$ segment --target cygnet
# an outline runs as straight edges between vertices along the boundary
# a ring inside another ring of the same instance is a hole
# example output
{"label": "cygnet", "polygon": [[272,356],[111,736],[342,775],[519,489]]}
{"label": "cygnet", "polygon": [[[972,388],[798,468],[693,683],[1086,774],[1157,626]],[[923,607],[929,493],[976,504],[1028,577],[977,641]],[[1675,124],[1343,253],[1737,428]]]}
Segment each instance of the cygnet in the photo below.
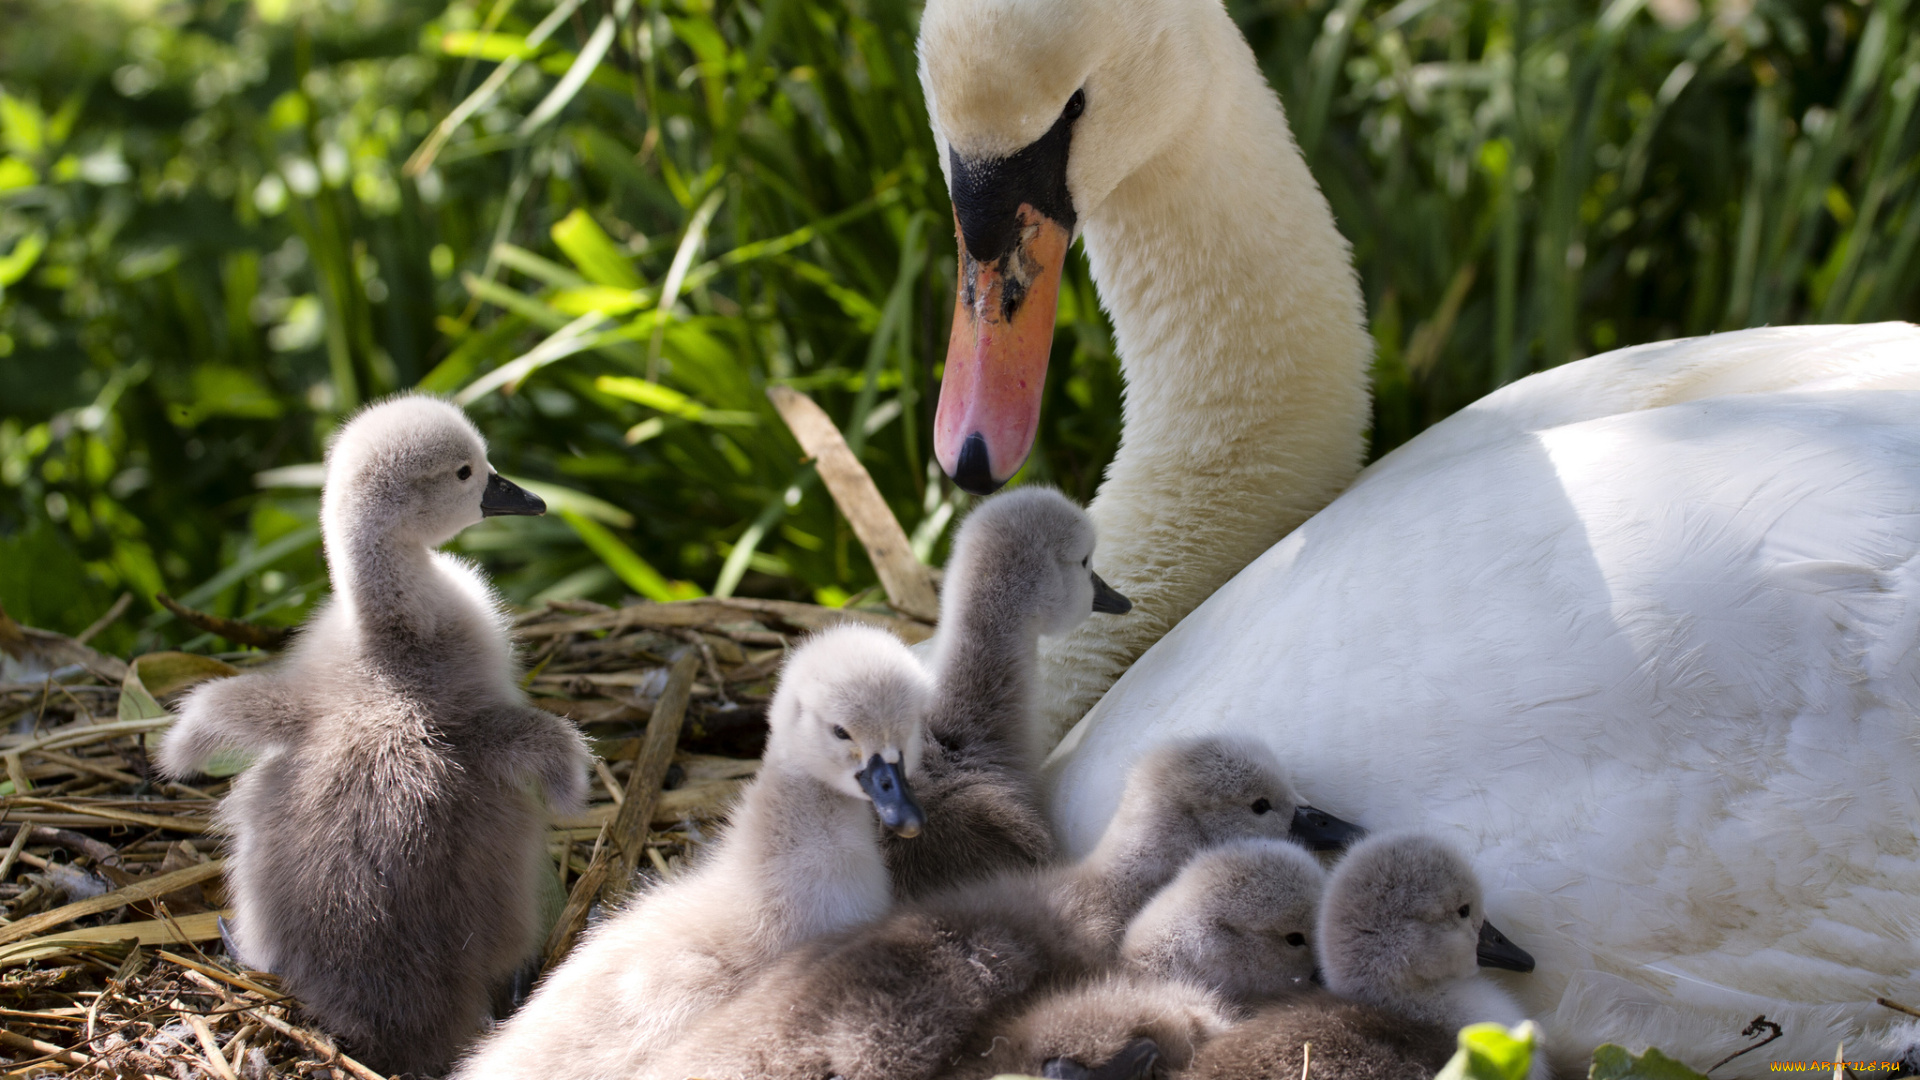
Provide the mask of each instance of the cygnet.
{"label": "cygnet", "polygon": [[[1272,1005],[1202,1049],[1188,1075],[1198,1080],[1291,1080],[1301,1074],[1305,1044],[1311,1043],[1311,1073],[1322,1080],[1381,1080],[1431,1077],[1454,1054],[1458,1028],[1478,1021],[1515,1025],[1525,1017],[1513,999],[1478,971],[1477,953],[1484,916],[1482,890],[1466,859],[1439,840],[1411,832],[1374,836],[1357,844],[1334,870],[1321,908],[1318,950],[1326,994],[1303,996]],[[1545,1055],[1536,1055],[1534,1076],[1545,1076]]]}
{"label": "cygnet", "polygon": [[1258,743],[1214,738],[1169,744],[1146,755],[1132,770],[1118,811],[1095,849],[1077,865],[1038,871],[1008,872],[902,906],[876,925],[826,937],[785,957],[747,993],[704,1017],[647,1075],[661,1080],[757,1078],[903,1080],[932,1077],[989,1047],[993,1029],[1034,993],[1079,981],[1117,960],[1125,925],[1196,851],[1245,837],[1283,838],[1289,830],[1298,799],[1266,749]]}
{"label": "cygnet", "polygon": [[984,1078],[1010,1073],[1076,1080],[1129,1080],[1186,1068],[1203,1042],[1227,1029],[1243,1007],[1309,988],[1314,971],[1318,910],[1327,877],[1316,860],[1294,842],[1249,838],[1226,844],[1199,855],[1130,922],[1122,945],[1120,969],[1043,996],[995,1033],[989,1051],[977,1066],[965,1062],[947,1080]]}
{"label": "cygnet", "polygon": [[1315,970],[1319,915],[1327,878],[1318,861],[1295,843],[1251,838],[1223,845],[1198,856],[1128,924],[1122,947],[1122,958],[1130,970],[1163,978],[1184,980],[1213,990],[1235,1005],[1253,1004],[1310,987]]}
{"label": "cygnet", "polygon": [[732,814],[732,823],[692,872],[653,889],[587,935],[563,964],[547,976],[524,1007],[462,1064],[456,1075],[471,1080],[513,1077],[590,1080],[628,1075],[706,1010],[736,994],[757,972],[798,942],[878,918],[888,909],[891,888],[880,848],[880,828],[910,838],[926,824],[907,784],[917,767],[932,681],[901,641],[878,629],[841,625],[809,639],[789,656],[769,711],[770,732],[762,767]]}
{"label": "cygnet", "polygon": [[196,775],[218,751],[238,750],[255,756],[219,809],[232,843],[226,874],[236,910],[232,936],[245,963],[273,972],[354,1055],[386,1072],[437,1073],[487,1020],[491,993],[534,953],[541,880],[550,871],[536,786],[561,813],[578,809],[585,791],[588,749],[572,723],[530,705],[520,686],[498,600],[472,566],[435,548],[487,515],[542,513],[542,502],[492,471],[480,433],[455,406],[431,397],[405,396],[371,406],[347,423],[328,452],[320,518],[334,593],[281,660],[266,669],[207,684],[187,698],[157,757],[162,771],[178,779]]}
{"label": "cygnet", "polygon": [[926,835],[910,842],[890,841],[886,850],[898,897],[910,899],[1002,870],[1040,866],[1053,855],[1052,833],[1040,805],[1036,775],[1035,671],[1039,636],[1067,633],[1095,612],[1126,613],[1132,605],[1089,568],[1096,537],[1087,513],[1055,490],[1029,486],[987,499],[965,519],[956,537],[943,588],[941,619],[933,659],[938,688],[929,721],[927,755],[915,785],[931,818]]}

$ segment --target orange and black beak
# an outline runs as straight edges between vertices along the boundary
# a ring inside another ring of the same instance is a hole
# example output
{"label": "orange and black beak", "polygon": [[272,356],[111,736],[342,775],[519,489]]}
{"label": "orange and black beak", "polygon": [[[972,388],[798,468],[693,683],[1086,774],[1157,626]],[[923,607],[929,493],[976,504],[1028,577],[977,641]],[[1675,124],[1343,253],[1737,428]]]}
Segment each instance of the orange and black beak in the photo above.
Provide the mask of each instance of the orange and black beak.
{"label": "orange and black beak", "polygon": [[951,154],[951,188],[958,235],[959,261],[956,308],[934,430],[935,456],[958,487],[985,496],[1000,487],[1020,468],[1034,443],[1052,338],[1060,280],[1076,220],[1066,181],[1071,130],[1085,99],[1078,93],[1048,133],[1009,157],[981,160]]}

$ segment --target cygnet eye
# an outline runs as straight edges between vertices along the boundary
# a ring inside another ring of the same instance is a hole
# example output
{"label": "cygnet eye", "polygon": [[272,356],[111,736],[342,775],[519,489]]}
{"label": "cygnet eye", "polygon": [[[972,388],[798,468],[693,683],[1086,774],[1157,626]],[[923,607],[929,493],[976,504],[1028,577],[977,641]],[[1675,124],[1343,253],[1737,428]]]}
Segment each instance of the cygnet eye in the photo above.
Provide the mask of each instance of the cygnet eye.
{"label": "cygnet eye", "polygon": [[1471,912],[1471,905],[1462,905],[1458,910],[1458,914],[1462,919],[1470,918]]}
{"label": "cygnet eye", "polygon": [[837,739],[851,741],[851,736],[844,727],[837,725],[833,725],[832,732]]}
{"label": "cygnet eye", "polygon": [[471,478],[474,469],[469,465],[463,465],[457,472],[457,478],[463,482]]}
{"label": "cygnet eye", "polygon": [[1083,569],[1090,569],[1090,555],[1083,558],[1081,564]]}
{"label": "cygnet eye", "polygon": [[1266,798],[1262,797],[1254,802],[1251,806],[1252,811],[1257,815],[1263,815],[1269,813],[1272,809],[1272,803]]}
{"label": "cygnet eye", "polygon": [[1306,944],[1306,937],[1303,933],[1295,931],[1287,934],[1284,939],[1289,946],[1298,947],[1304,947]]}
{"label": "cygnet eye", "polygon": [[1085,90],[1076,90],[1067,102],[1062,115],[1064,119],[1071,121],[1083,114],[1086,104]]}

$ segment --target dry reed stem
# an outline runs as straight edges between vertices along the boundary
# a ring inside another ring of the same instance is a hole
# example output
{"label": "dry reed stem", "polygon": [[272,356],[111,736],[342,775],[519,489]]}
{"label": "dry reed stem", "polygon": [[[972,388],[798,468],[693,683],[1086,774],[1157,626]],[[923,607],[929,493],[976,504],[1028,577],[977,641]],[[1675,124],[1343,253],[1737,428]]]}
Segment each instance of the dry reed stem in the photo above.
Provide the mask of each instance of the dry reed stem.
{"label": "dry reed stem", "polygon": [[99,913],[140,901],[149,900],[201,883],[219,875],[224,867],[224,860],[214,860],[169,873],[157,875],[119,889],[20,920],[0,930],[0,944],[11,943],[85,916]]}
{"label": "dry reed stem", "polygon": [[207,977],[221,981],[239,989],[260,995],[272,1002],[287,1000],[285,996],[232,973],[204,965],[162,948],[155,953],[158,957]]}
{"label": "dry reed stem", "polygon": [[570,951],[594,904],[602,898],[616,900],[624,895],[645,845],[647,830],[689,705],[694,673],[701,659],[696,651],[688,650],[674,664],[645,731],[624,793],[596,845],[594,855],[574,886],[542,952],[545,966],[555,965]]}
{"label": "dry reed stem", "polygon": [[83,645],[120,618],[131,604],[133,597],[132,592],[122,592],[115,602],[100,617],[73,638],[76,643]]}
{"label": "dry reed stem", "polygon": [[608,845],[612,852],[608,884],[613,900],[624,895],[642,856],[653,807],[660,794],[686,715],[695,671],[701,659],[697,652],[688,652],[675,662],[644,734],[632,768],[624,798],[613,820]]}
{"label": "dry reed stem", "polygon": [[330,1064],[336,1064],[364,1080],[388,1080],[384,1076],[338,1050],[330,1041],[316,1033],[274,1017],[265,1011],[264,1006],[258,1006],[249,1010],[249,1014],[273,1029],[323,1055]]}
{"label": "dry reed stem", "polygon": [[215,1036],[203,1017],[187,1013],[187,1021],[206,1055],[207,1062],[212,1071],[222,1080],[240,1080],[220,1050]]}
{"label": "dry reed stem", "polygon": [[52,1044],[13,1032],[5,1028],[0,1028],[0,1043],[43,1055],[66,1064],[78,1066],[87,1064],[90,1059],[81,1055]]}
{"label": "dry reed stem", "polygon": [[893,608],[913,617],[930,620],[938,617],[939,605],[931,573],[915,556],[906,534],[873,481],[827,413],[802,392],[782,385],[767,387],[768,396],[807,455],[815,461],[819,473],[832,498],[866,550]]}
{"label": "dry reed stem", "polygon": [[607,612],[598,612],[565,620],[532,623],[515,628],[514,635],[521,640],[537,640],[557,635],[606,631],[614,634],[638,628],[698,628],[744,618],[770,618],[809,632],[845,622],[856,622],[890,630],[912,644],[931,636],[931,627],[923,622],[862,610],[823,607],[787,601],[731,597],[627,605]]}
{"label": "dry reed stem", "polygon": [[[8,806],[40,806],[53,808],[71,816],[99,818],[103,820],[190,833],[205,833],[213,828],[209,820],[172,816],[163,816],[73,803],[27,796],[14,796],[7,800]],[[44,823],[29,812],[20,816],[20,820]]]}
{"label": "dry reed stem", "polygon": [[66,954],[88,948],[130,941],[140,945],[155,945],[219,939],[218,918],[233,916],[232,908],[216,911],[202,912],[170,919],[159,919],[71,929],[13,943],[0,948],[0,968]]}

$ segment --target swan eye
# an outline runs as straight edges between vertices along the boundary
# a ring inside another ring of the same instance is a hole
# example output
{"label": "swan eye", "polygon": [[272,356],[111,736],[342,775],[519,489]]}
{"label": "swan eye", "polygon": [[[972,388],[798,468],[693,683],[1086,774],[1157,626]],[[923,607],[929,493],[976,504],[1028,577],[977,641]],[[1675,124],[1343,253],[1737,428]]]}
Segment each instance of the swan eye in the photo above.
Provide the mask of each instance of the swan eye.
{"label": "swan eye", "polygon": [[1090,556],[1083,557],[1081,565],[1083,569],[1090,569]]}
{"label": "swan eye", "polygon": [[471,478],[473,471],[471,465],[463,465],[457,472],[457,478],[463,482]]}
{"label": "swan eye", "polygon": [[845,728],[839,725],[834,725],[832,729],[833,735],[838,739],[847,741],[851,741],[851,737]]}
{"label": "swan eye", "polygon": [[1300,932],[1293,932],[1286,935],[1284,939],[1288,945],[1295,947],[1304,947],[1306,944],[1306,938],[1304,934]]}
{"label": "swan eye", "polygon": [[1063,112],[1063,118],[1069,121],[1076,119],[1083,114],[1086,103],[1084,90],[1076,90],[1067,103]]}
{"label": "swan eye", "polygon": [[1272,804],[1268,799],[1263,797],[1255,801],[1251,806],[1252,811],[1257,815],[1263,815],[1269,813],[1272,809]]}
{"label": "swan eye", "polygon": [[1458,910],[1458,914],[1462,919],[1470,918],[1471,912],[1471,905],[1462,905]]}

